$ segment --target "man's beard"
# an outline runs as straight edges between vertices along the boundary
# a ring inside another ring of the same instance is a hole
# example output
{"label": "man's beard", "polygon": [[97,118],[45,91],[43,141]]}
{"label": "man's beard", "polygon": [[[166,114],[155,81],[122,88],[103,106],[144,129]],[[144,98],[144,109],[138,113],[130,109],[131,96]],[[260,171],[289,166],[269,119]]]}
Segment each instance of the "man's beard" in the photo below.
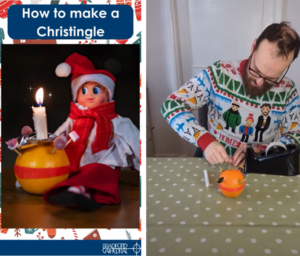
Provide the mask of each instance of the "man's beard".
{"label": "man's beard", "polygon": [[248,71],[249,59],[248,59],[245,64],[243,71],[243,73],[242,78],[245,89],[247,95],[252,96],[261,96],[268,92],[268,91],[274,86],[269,84],[264,81],[263,85],[262,85],[258,87],[254,87],[252,84],[252,82],[256,83],[255,79],[251,77],[247,71]]}
{"label": "man's beard", "polygon": [[269,111],[267,112],[262,112],[263,116],[268,116],[269,115]]}

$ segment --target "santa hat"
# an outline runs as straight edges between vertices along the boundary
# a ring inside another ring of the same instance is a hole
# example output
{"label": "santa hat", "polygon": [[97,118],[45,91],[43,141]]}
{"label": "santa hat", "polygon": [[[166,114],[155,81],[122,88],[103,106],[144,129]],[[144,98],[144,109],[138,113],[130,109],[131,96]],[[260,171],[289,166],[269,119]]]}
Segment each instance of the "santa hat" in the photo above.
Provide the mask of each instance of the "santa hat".
{"label": "santa hat", "polygon": [[115,77],[109,72],[105,70],[99,70],[101,69],[96,70],[94,66],[90,60],[86,57],[79,54],[75,52],[66,58],[65,62],[58,65],[55,71],[56,75],[60,77],[66,77],[70,75],[68,74],[73,74],[71,78],[71,85],[73,97],[73,101],[75,102],[77,98],[77,90],[84,84],[88,82],[96,82],[107,88],[109,95],[109,101],[111,101],[113,97],[115,85]]}
{"label": "santa hat", "polygon": [[247,122],[248,120],[252,122],[253,124],[254,121],[253,114],[250,113],[248,117],[246,119]]}

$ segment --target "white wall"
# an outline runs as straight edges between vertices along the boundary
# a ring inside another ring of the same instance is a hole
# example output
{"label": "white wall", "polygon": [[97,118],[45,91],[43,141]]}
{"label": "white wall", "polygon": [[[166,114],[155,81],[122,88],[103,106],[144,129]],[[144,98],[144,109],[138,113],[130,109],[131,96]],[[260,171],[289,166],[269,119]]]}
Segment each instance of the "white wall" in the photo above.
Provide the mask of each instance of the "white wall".
{"label": "white wall", "polygon": [[[147,81],[148,93],[147,97],[149,108],[148,113],[152,126],[154,126],[151,149],[146,156],[192,156],[196,148],[181,138],[174,132],[163,118],[160,112],[160,108],[164,100],[174,91],[190,78],[196,74],[204,67],[220,59],[235,59],[248,58],[250,51],[251,43],[267,25],[284,20],[290,21],[295,29],[300,33],[300,0],[294,0],[204,0],[148,0],[147,5]],[[292,65],[287,76],[295,81],[300,92],[300,56]]]}
{"label": "white wall", "polygon": [[[147,97],[149,109],[148,113],[150,117],[153,128],[153,148],[155,156],[165,155],[174,156],[180,154],[180,150],[182,139],[172,130],[164,119],[160,111],[161,106],[169,94],[174,91],[180,86],[177,80],[176,67],[176,63],[174,54],[171,18],[168,9],[167,1],[161,0],[152,0],[147,2],[147,83],[148,93]],[[147,150],[147,156],[149,156],[149,152]]]}
{"label": "white wall", "polygon": [[[300,9],[300,1],[298,0],[287,0],[286,3],[286,9],[285,20],[291,22],[293,28],[300,34],[300,17],[299,13]],[[293,62],[288,72],[287,76],[292,79],[296,84],[298,91],[299,94],[300,92],[300,54],[299,54],[297,59]]]}

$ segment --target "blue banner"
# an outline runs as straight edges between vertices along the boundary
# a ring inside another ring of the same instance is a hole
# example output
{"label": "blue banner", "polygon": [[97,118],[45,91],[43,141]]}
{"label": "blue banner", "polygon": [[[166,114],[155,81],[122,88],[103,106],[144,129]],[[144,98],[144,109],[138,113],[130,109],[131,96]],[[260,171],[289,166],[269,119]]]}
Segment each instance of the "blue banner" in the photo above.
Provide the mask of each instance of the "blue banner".
{"label": "blue banner", "polygon": [[134,256],[141,255],[141,240],[79,240],[75,241],[65,240],[40,240],[36,241],[30,240],[0,240],[0,255],[96,255],[100,256],[105,255],[125,255],[129,256],[134,255]]}
{"label": "blue banner", "polygon": [[13,5],[8,10],[8,34],[13,39],[99,39],[128,39],[132,37],[133,33],[133,10],[131,6],[125,5]]}

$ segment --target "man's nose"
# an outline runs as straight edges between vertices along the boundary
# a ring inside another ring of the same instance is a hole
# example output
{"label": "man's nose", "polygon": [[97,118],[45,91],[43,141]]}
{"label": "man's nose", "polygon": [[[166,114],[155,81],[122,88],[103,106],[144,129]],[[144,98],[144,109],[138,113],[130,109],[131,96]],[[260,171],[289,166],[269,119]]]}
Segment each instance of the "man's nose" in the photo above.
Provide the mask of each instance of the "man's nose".
{"label": "man's nose", "polygon": [[256,84],[259,86],[263,85],[264,81],[264,79],[260,77],[261,78],[256,78]]}

